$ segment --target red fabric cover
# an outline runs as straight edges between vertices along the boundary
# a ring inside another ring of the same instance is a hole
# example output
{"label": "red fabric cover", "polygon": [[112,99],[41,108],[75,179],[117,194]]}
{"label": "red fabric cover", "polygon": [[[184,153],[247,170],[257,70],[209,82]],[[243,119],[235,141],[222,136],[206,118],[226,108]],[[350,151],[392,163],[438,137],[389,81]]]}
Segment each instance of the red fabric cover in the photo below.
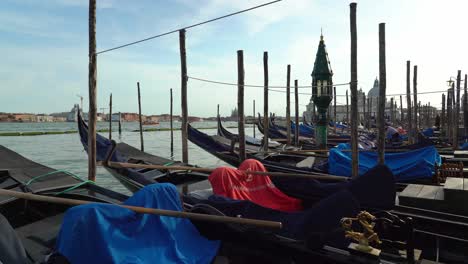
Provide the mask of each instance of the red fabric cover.
{"label": "red fabric cover", "polygon": [[246,171],[258,171],[267,172],[267,171],[261,162],[253,159],[247,159],[240,165],[238,169],[227,167],[221,167],[214,170],[209,176],[209,180],[213,188],[214,194],[238,200],[248,200],[261,206],[277,210],[289,212],[299,211],[303,209],[301,200],[287,196],[274,186],[269,176],[247,174]]}

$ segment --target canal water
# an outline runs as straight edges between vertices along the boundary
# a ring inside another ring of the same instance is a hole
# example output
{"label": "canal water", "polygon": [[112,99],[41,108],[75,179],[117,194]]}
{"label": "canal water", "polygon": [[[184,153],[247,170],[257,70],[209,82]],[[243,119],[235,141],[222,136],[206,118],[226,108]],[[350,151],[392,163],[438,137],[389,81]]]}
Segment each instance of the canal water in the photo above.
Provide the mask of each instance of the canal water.
{"label": "canal water", "polygon": [[[87,167],[88,157],[81,144],[78,133],[72,134],[45,135],[33,136],[6,136],[0,137],[0,144],[34,161],[59,170],[66,170],[85,178],[87,177]],[[67,122],[61,123],[0,123],[0,132],[27,132],[62,131],[77,130],[77,123]],[[170,147],[170,131],[143,132],[145,152],[164,157],[171,158]],[[189,163],[205,167],[216,167],[228,165],[189,141]],[[113,131],[112,138],[118,142],[124,142],[137,148],[140,148],[140,142],[139,133],[133,131],[138,130],[138,122],[126,122],[122,124],[122,133],[120,137],[117,131],[117,123],[113,124]],[[119,192],[128,193],[125,188],[104,169],[98,166],[96,180],[97,184],[101,185]],[[190,124],[197,128],[212,128],[201,130],[209,135],[216,134],[216,122],[195,122]],[[174,160],[181,160],[181,134],[179,129],[174,132]],[[231,128],[237,124],[234,122],[227,122],[223,124],[232,132],[237,133],[237,128]],[[169,128],[169,123],[163,122],[155,126],[144,126],[144,128]],[[98,129],[104,129],[108,128],[108,123],[102,122],[98,122]],[[249,125],[246,129],[246,135],[252,135],[253,128]],[[174,127],[180,127],[180,123],[174,123]],[[100,133],[108,138],[108,132]]]}

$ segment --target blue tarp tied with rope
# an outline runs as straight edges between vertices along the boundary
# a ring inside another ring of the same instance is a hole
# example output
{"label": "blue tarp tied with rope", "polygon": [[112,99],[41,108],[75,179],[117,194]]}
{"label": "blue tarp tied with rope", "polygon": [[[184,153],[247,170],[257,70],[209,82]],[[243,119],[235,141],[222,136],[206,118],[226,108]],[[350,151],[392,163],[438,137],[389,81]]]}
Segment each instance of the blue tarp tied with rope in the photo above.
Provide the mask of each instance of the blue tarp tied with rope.
{"label": "blue tarp tied with rope", "polygon": [[[91,204],[73,207],[66,212],[57,241],[57,250],[72,263],[132,263],[136,264],[149,263],[210,263],[216,254],[220,244],[220,241],[211,241],[201,236],[193,224],[187,219],[145,214],[138,214],[128,209],[108,204]],[[144,187],[123,204],[143,207],[182,211],[182,204],[175,186],[167,183],[159,183]]]}
{"label": "blue tarp tied with rope", "polygon": [[[434,172],[434,163],[441,164],[441,158],[434,146],[430,146],[410,151],[397,153],[385,153],[385,163],[390,169],[398,182],[403,182],[418,179],[431,178]],[[330,150],[329,160],[329,172],[330,174],[350,177],[352,173],[351,162],[352,153],[339,148],[334,148]],[[362,175],[377,164],[378,154],[377,152],[359,152],[359,175]]]}

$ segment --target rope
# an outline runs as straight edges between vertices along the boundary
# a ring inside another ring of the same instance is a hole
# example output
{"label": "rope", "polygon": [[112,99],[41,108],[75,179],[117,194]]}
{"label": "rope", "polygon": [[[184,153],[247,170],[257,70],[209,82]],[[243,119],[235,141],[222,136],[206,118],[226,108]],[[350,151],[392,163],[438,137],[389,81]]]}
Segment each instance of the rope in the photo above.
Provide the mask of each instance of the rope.
{"label": "rope", "polygon": [[108,52],[126,47],[147,41],[167,35],[177,32],[181,30],[192,28],[198,26],[212,22],[232,16],[239,14],[272,4],[282,1],[283,0],[277,0],[269,2],[259,5],[246,9],[236,12],[219,17],[198,23],[188,26],[167,32],[149,37],[136,41],[118,46],[113,48],[111,48],[97,52],[96,55],[101,54]]}
{"label": "rope", "polygon": [[36,181],[41,178],[59,173],[63,173],[72,177],[80,181],[82,181],[75,185],[68,188],[60,192],[55,193],[56,196],[66,193],[82,186],[89,183],[90,184],[95,184],[93,181],[81,179],[78,175],[72,173],[64,170],[57,170],[48,173],[36,176],[32,178],[27,182],[25,183],[25,187],[29,186],[32,183]]}
{"label": "rope", "polygon": [[[238,84],[236,83],[231,83],[218,81],[205,79],[196,77],[188,76],[187,77],[187,78],[199,81],[211,83],[226,85],[233,86],[238,86]],[[245,84],[242,86],[247,87],[264,88],[264,85],[259,85]],[[349,85],[352,83],[350,82],[346,83],[342,83],[325,86],[326,87],[340,86]],[[276,86],[268,85],[269,88],[287,88],[287,86]],[[309,86],[298,86],[298,88],[310,88],[314,87],[311,85],[307,85]],[[290,88],[293,89],[296,87],[292,85]]]}
{"label": "rope", "polygon": [[60,192],[55,193],[54,195],[57,196],[61,195],[80,187],[84,185],[89,183],[90,184],[96,184],[93,181],[89,180],[85,180],[75,185]]}

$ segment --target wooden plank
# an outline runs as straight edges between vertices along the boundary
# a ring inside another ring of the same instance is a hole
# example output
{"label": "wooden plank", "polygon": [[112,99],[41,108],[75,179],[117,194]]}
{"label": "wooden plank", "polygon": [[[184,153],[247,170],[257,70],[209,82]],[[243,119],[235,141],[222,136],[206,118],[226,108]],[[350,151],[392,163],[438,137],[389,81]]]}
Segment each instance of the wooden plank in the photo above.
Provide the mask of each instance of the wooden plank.
{"label": "wooden plank", "polygon": [[459,158],[468,158],[468,151],[464,150],[455,150],[454,153],[454,157]]}
{"label": "wooden plank", "polygon": [[463,190],[463,185],[462,178],[458,178],[448,177],[446,180],[444,187],[445,190]]}
{"label": "wooden plank", "polygon": [[421,191],[424,186],[425,185],[415,184],[410,184],[399,194],[400,198],[401,196],[410,197],[417,197],[418,195]]}
{"label": "wooden plank", "polygon": [[443,187],[439,186],[428,185],[424,185],[420,192],[418,193],[417,197],[423,199],[429,199],[433,200],[436,198],[437,194]]}

